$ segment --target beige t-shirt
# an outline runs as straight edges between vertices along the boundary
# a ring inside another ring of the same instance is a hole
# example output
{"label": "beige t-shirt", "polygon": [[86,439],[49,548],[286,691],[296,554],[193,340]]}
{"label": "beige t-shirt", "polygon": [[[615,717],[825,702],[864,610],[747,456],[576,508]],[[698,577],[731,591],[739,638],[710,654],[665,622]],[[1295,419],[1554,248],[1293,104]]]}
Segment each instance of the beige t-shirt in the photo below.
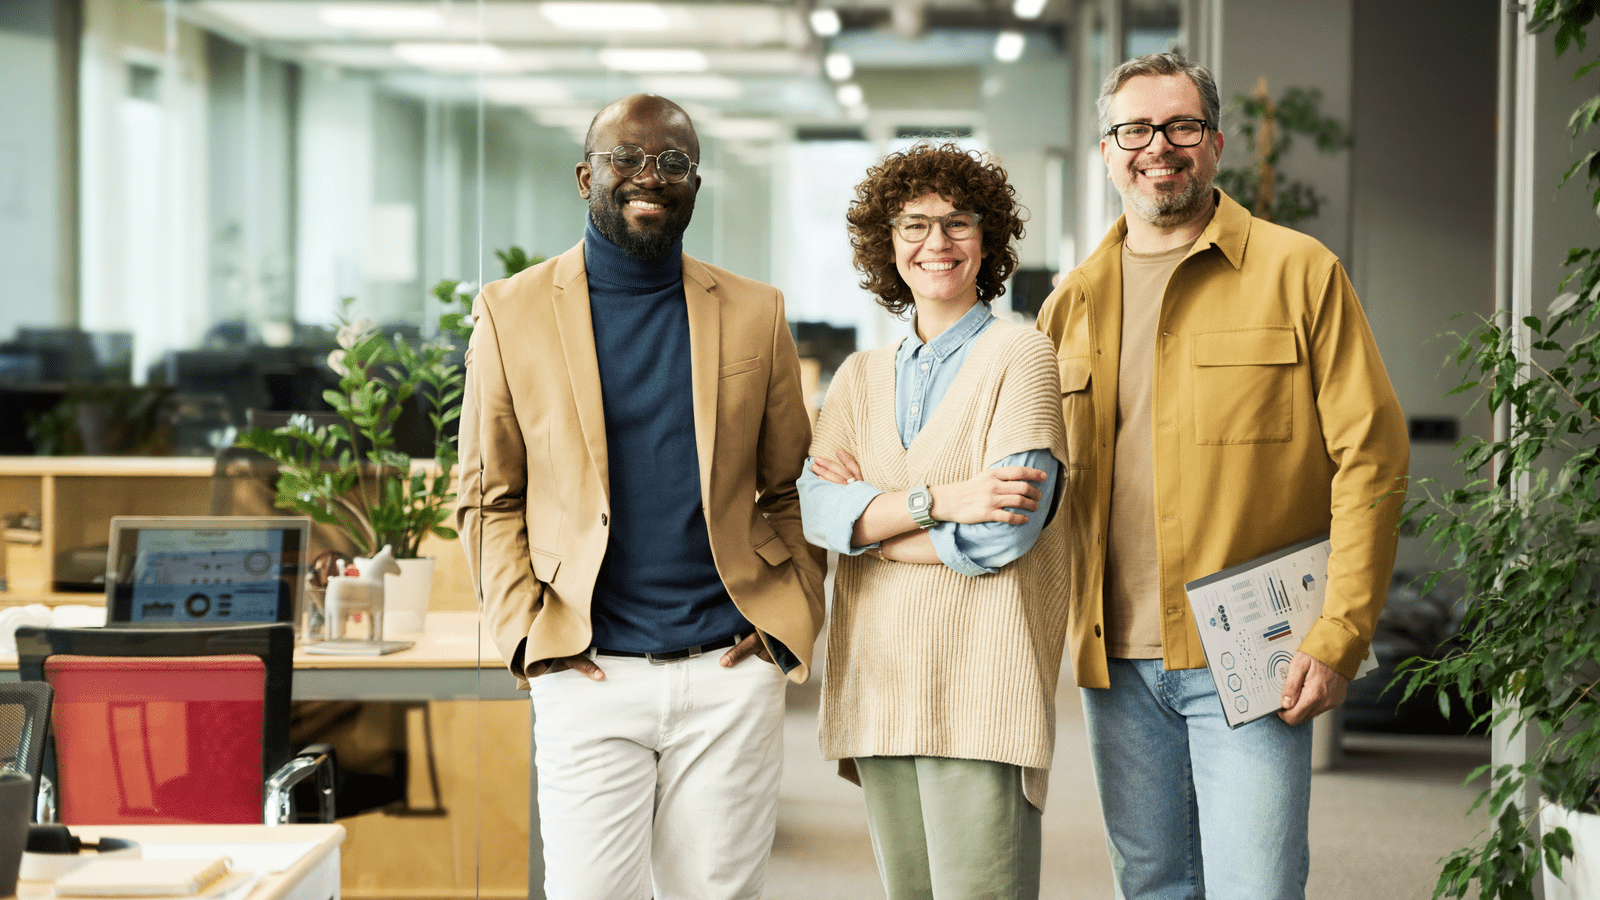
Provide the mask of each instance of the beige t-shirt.
{"label": "beige t-shirt", "polygon": [[1156,544],[1151,417],[1154,357],[1162,300],[1170,276],[1191,246],[1153,254],[1133,253],[1123,244],[1122,324],[1115,447],[1105,583],[1106,651],[1111,658],[1160,658],[1162,654],[1159,571]]}

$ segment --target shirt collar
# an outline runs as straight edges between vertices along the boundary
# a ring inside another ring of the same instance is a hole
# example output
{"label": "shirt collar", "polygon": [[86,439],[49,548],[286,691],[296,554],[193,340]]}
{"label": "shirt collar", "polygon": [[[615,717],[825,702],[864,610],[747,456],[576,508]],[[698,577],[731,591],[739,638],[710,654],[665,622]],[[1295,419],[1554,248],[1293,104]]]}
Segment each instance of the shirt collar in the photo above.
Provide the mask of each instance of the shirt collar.
{"label": "shirt collar", "polygon": [[[955,323],[925,345],[941,361],[960,348],[985,328],[992,317],[992,310],[989,302],[979,301]],[[914,353],[924,344],[917,332],[915,312],[909,324],[909,338],[905,347],[908,353]]]}

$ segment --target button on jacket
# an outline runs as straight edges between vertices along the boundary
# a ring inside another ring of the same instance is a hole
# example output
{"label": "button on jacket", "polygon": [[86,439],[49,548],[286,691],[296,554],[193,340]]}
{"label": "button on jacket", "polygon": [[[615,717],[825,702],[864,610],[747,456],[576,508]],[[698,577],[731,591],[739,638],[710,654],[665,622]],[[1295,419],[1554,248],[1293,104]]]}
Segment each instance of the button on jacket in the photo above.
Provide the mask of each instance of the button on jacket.
{"label": "button on jacket", "polygon": [[[485,287],[474,303],[475,331],[470,345],[462,416],[456,520],[492,638],[523,689],[555,659],[583,652],[593,640],[589,606],[610,535],[608,456],[601,387],[582,243],[560,256]],[[825,554],[803,538],[796,484],[809,445],[810,425],[800,386],[797,355],[777,289],[683,256],[683,285],[689,320],[694,426],[705,516],[717,571],[738,610],[762,633],[776,638],[801,661],[788,675],[797,682],[807,679],[813,643],[822,621]]]}
{"label": "button on jacket", "polygon": [[[1183,583],[1326,532],[1332,543],[1325,607],[1299,648],[1351,678],[1367,651],[1392,573],[1409,448],[1405,420],[1355,293],[1337,257],[1310,237],[1253,217],[1218,189],[1218,211],[1169,279],[1160,314],[1152,387],[1152,448],[1162,641],[1166,669],[1202,668],[1206,663]],[[1047,300],[1037,324],[1057,346],[1070,457],[1065,485],[1073,602],[1068,636],[1078,685],[1109,688],[1104,637],[1104,576],[1120,353],[1123,220],[1119,220],[1099,247]]]}

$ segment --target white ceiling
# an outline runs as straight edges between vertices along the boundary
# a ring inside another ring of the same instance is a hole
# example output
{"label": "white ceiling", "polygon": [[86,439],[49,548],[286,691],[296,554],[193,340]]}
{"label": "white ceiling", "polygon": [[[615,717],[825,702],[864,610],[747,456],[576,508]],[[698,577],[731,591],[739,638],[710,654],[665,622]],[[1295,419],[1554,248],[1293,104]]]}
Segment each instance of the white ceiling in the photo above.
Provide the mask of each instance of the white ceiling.
{"label": "white ceiling", "polygon": [[[539,122],[571,128],[604,102],[637,90],[652,91],[692,105],[700,130],[744,141],[775,138],[779,122],[827,124],[863,119],[865,110],[840,103],[838,87],[823,71],[827,53],[848,53],[856,70],[849,83],[880,86],[865,93],[871,104],[887,85],[904,83],[908,94],[896,102],[908,108],[970,108],[977,98],[967,90],[944,98],[917,96],[918,79],[886,77],[884,70],[964,70],[969,73],[990,60],[999,30],[1022,29],[1041,48],[1058,53],[1065,0],[1049,0],[1041,17],[1023,22],[1012,13],[1010,0],[804,0],[765,2],[529,2],[516,0],[188,0],[177,7],[185,19],[272,54],[308,64],[371,71],[395,89],[422,95],[473,98],[481,85],[487,103],[524,108]],[[836,36],[818,36],[807,21],[813,7],[832,8],[844,27]]]}

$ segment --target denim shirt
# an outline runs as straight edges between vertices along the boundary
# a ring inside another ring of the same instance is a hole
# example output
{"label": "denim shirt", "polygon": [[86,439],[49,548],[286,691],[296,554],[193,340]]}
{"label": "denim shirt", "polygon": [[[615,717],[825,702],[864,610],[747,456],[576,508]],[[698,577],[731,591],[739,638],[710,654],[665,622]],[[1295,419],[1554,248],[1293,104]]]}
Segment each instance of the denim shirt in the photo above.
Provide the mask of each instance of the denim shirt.
{"label": "denim shirt", "polygon": [[[915,315],[911,320],[909,337],[900,345],[896,355],[896,418],[903,447],[910,445],[947,392],[979,338],[995,320],[987,303],[979,303],[948,329],[927,343],[917,336]],[[990,574],[1024,554],[1034,544],[1045,523],[1059,475],[1059,464],[1047,448],[1014,453],[991,466],[1028,466],[1048,473],[1044,483],[1033,482],[1041,491],[1040,509],[1031,513],[1020,510],[1029,520],[1021,525],[993,522],[966,524],[941,521],[928,529],[937,557],[950,568],[967,576]],[[864,481],[839,486],[814,474],[809,457],[798,483],[805,534],[809,542],[850,556],[878,547],[877,543],[851,547],[853,527],[871,501],[884,491]]]}

